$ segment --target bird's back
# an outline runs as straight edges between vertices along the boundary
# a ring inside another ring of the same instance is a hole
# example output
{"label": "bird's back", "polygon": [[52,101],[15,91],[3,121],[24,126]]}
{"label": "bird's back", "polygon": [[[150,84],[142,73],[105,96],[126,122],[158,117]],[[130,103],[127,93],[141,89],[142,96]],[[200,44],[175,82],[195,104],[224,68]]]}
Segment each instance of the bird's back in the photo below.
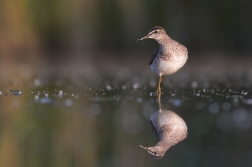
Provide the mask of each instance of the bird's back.
{"label": "bird's back", "polygon": [[166,58],[167,58],[171,61],[186,61],[188,57],[188,52],[186,47],[185,46],[170,38],[171,39],[167,40],[165,44],[163,45],[162,50],[159,51],[162,52],[163,56],[162,54],[161,57]]}
{"label": "bird's back", "polygon": [[157,131],[163,127],[168,125],[177,126],[175,127],[183,129],[187,128],[186,124],[182,118],[172,111],[167,110],[164,110],[156,112],[151,115],[150,120],[154,126],[157,130]]}

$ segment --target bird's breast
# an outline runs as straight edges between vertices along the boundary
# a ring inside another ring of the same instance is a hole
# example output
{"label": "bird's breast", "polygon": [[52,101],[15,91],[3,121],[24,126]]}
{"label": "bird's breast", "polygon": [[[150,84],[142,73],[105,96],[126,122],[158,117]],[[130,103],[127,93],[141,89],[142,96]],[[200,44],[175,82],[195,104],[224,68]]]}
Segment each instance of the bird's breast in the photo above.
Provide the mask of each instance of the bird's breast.
{"label": "bird's breast", "polygon": [[172,74],[176,72],[181,68],[183,67],[187,60],[188,59],[185,59],[175,60],[164,57],[158,56],[160,57],[156,58],[150,66],[150,67],[152,70],[153,71],[159,75],[168,75]]}

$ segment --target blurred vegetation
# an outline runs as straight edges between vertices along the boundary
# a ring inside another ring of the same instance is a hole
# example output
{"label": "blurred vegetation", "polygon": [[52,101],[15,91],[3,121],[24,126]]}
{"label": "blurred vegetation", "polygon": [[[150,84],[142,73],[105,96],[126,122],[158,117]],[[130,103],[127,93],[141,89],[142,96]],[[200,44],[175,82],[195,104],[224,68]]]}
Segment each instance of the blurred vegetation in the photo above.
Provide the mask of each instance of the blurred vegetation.
{"label": "blurred vegetation", "polygon": [[5,56],[10,53],[31,52],[38,51],[61,52],[68,51],[72,52],[107,51],[129,51],[137,48],[134,42],[138,38],[146,34],[151,27],[155,25],[159,25],[165,27],[169,35],[185,44],[190,50],[201,51],[207,50],[234,51],[238,51],[247,52],[251,51],[252,38],[252,25],[251,21],[252,17],[252,2],[245,0],[232,0],[228,1],[222,0],[216,1],[204,0],[200,1],[190,0],[174,0],[170,1],[160,0],[155,1],[149,0],[138,0],[134,1],[122,0],[86,0],[82,1],[78,0],[69,1],[59,0],[50,1],[16,0],[1,0],[0,5],[0,46],[1,56]]}

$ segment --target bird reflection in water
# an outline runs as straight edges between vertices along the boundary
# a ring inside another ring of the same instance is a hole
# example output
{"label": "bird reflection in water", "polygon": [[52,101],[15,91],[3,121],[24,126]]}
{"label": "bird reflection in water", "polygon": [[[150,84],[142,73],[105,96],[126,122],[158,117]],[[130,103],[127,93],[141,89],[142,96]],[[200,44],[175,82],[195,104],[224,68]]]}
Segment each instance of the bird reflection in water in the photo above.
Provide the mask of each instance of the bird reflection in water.
{"label": "bird reflection in water", "polygon": [[139,144],[136,145],[142,148],[148,152],[152,158],[156,159],[160,159],[164,156],[166,152],[171,146],[175,145],[183,140],[187,137],[187,126],[183,119],[175,113],[172,111],[164,109],[161,103],[161,95],[159,92],[157,95],[158,98],[159,110],[151,115],[150,120],[151,127],[153,132],[155,136],[159,138],[159,140],[155,146],[151,147],[146,147]]}

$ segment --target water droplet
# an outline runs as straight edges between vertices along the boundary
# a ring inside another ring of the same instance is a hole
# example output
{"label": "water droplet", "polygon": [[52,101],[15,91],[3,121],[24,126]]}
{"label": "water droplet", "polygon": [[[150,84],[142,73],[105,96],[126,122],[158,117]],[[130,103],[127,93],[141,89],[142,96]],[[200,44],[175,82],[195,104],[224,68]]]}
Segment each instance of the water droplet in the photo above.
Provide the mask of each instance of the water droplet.
{"label": "water droplet", "polygon": [[60,96],[64,95],[63,94],[63,91],[61,89],[58,94]]}
{"label": "water droplet", "polygon": [[14,96],[18,96],[22,95],[22,91],[18,90],[9,90],[10,94]]}
{"label": "water droplet", "polygon": [[200,96],[200,93],[193,93],[194,96]]}

